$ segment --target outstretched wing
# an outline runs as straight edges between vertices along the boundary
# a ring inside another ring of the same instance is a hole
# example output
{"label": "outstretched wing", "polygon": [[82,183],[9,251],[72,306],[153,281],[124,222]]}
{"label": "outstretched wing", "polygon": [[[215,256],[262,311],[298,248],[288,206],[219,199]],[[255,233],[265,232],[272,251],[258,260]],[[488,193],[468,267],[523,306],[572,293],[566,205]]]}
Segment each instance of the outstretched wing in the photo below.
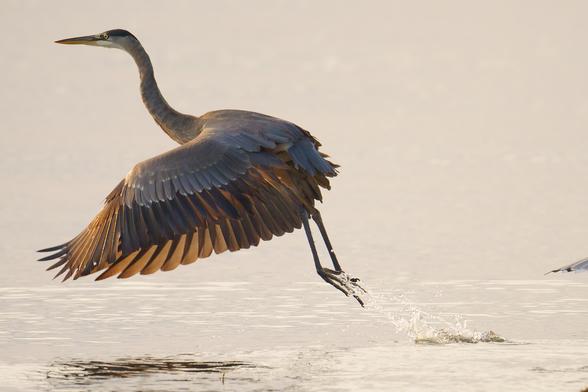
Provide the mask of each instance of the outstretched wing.
{"label": "outstretched wing", "polygon": [[557,272],[581,272],[588,271],[588,258],[586,258],[576,262],[556,269],[548,272],[556,273]]}
{"label": "outstretched wing", "polygon": [[64,279],[75,278],[104,270],[97,280],[117,275],[123,279],[139,273],[148,274],[161,270],[171,270],[182,264],[189,264],[214,252],[234,251],[258,245],[261,239],[268,240],[274,235],[279,236],[301,226],[300,209],[312,211],[315,198],[320,200],[319,185],[329,186],[325,176],[335,175],[335,169],[317,149],[318,144],[301,129],[275,132],[248,132],[242,125],[234,128],[221,127],[221,123],[234,123],[216,119],[203,124],[203,131],[197,138],[168,152],[136,165],[108,196],[103,208],[83,232],[63,245],[42,250],[55,253],[40,260],[58,259],[49,269],[62,267],[56,276],[66,273]]}

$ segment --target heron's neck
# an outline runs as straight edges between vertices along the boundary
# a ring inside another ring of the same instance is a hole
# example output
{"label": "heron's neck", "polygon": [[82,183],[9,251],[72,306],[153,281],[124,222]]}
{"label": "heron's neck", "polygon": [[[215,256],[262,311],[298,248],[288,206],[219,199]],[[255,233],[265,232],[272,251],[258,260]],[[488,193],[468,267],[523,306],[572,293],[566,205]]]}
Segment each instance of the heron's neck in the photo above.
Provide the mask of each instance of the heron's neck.
{"label": "heron's neck", "polygon": [[176,142],[183,144],[193,139],[196,135],[196,129],[197,117],[180,113],[172,108],[163,97],[155,79],[152,65],[148,55],[138,40],[137,43],[126,49],[136,62],[139,70],[141,83],[140,86],[142,99],[146,107],[158,125]]}

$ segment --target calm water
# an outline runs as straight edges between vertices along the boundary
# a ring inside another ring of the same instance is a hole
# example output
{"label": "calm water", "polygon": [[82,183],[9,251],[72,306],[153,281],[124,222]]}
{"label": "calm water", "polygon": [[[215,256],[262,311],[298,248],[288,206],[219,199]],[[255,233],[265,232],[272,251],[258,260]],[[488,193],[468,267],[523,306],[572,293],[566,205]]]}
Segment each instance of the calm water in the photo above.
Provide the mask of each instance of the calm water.
{"label": "calm water", "polygon": [[[99,7],[66,2],[3,1],[0,5],[0,105],[3,114],[0,135],[0,391],[154,390],[251,391],[370,391],[374,390],[577,391],[588,387],[588,274],[542,275],[547,271],[588,255],[588,138],[588,52],[581,50],[588,32],[586,3],[491,2],[370,2],[343,6],[341,2],[269,1],[237,2],[101,2]],[[36,260],[35,249],[61,243],[75,235],[96,212],[103,198],[135,163],[174,146],[145,113],[139,98],[136,71],[131,59],[119,51],[53,45],[55,39],[103,31],[118,26],[135,32],[150,53],[164,95],[178,110],[196,114],[220,108],[250,109],[293,120],[315,134],[342,169],[321,210],[344,270],[361,278],[373,297],[365,310],[317,278],[303,232],[297,232],[251,250],[217,256],[169,273],[96,283],[89,279],[59,284]]]}
{"label": "calm water", "polygon": [[[208,282],[195,286],[130,283],[110,288],[6,288],[0,291],[2,360],[0,368],[4,389],[11,390],[261,390],[421,390],[431,388],[462,388],[470,390],[580,390],[588,380],[588,342],[585,335],[588,301],[585,295],[588,285],[566,281],[505,281],[428,282],[415,285],[395,280],[396,289],[371,288],[380,294],[367,309],[362,309],[350,300],[341,300],[334,291],[318,283],[304,282],[259,287],[249,282]],[[500,336],[488,334],[489,327]]]}

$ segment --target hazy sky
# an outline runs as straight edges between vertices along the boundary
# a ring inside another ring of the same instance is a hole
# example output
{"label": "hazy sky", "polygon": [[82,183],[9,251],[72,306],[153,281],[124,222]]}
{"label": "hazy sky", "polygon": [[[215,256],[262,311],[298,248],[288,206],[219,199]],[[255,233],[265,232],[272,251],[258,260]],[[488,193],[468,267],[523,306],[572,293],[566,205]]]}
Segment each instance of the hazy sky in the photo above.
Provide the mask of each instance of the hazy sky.
{"label": "hazy sky", "polygon": [[[163,94],[178,110],[194,114],[222,108],[250,109],[285,118],[310,130],[343,168],[322,209],[341,258],[355,270],[368,274],[389,265],[387,273],[434,277],[536,277],[548,269],[588,255],[588,161],[586,155],[588,112],[586,36],[587,2],[506,1],[502,2],[368,2],[260,1],[168,2],[144,1],[57,2],[3,1],[0,5],[0,99],[3,124],[0,133],[0,171],[3,201],[0,205],[0,258],[5,267],[0,282],[39,283],[50,279],[33,260],[33,250],[69,240],[92,218],[104,197],[135,163],[174,146],[155,125],[140,103],[137,72],[131,59],[122,52],[88,47],[66,47],[53,44],[52,40],[122,27],[133,31],[150,53]],[[303,234],[299,233],[240,256],[248,263],[263,255],[294,251],[301,260],[308,256]],[[217,263],[224,274],[238,273]],[[182,279],[178,273],[157,279]]]}

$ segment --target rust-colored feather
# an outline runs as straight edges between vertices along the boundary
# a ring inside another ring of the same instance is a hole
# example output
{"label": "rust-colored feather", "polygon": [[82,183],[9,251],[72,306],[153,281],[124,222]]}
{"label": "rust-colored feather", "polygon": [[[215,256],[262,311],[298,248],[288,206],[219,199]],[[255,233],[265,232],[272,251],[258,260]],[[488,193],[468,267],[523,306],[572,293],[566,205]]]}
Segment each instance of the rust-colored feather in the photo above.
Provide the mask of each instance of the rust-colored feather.
{"label": "rust-colored feather", "polygon": [[96,278],[97,281],[109,278],[116,275],[126,268],[138,255],[146,252],[142,250],[136,250],[110,266],[109,268]]}
{"label": "rust-colored feather", "polygon": [[117,278],[123,279],[128,278],[140,272],[151,258],[156,251],[159,247],[155,245],[149,248],[139,257],[132,261],[120,274]]}
{"label": "rust-colored feather", "polygon": [[170,251],[167,259],[160,269],[163,271],[170,271],[176,268],[181,262],[184,254],[186,239],[186,233],[180,237],[180,239],[174,242],[174,246]]}
{"label": "rust-colored feather", "polygon": [[184,265],[190,264],[194,262],[198,259],[199,251],[199,242],[200,244],[199,236],[203,237],[203,231],[204,230],[200,229],[196,232],[192,233],[187,237],[186,244],[186,249],[183,257],[180,263]]}
{"label": "rust-colored feather", "polygon": [[211,237],[212,243],[213,241],[213,246],[215,253],[219,254],[227,250],[228,248],[227,244],[224,237],[222,230],[219,223],[216,223],[210,231]]}
{"label": "rust-colored feather", "polygon": [[318,151],[318,142],[307,132],[288,122],[254,113],[229,111],[207,116],[199,136],[166,153],[140,163],[107,196],[104,207],[80,234],[65,244],[43,250],[53,253],[41,260],[56,260],[48,269],[61,267],[56,276],[65,275],[64,279],[80,277],[103,270],[97,281],[114,276],[127,278],[139,273],[150,274],[160,270],[167,271],[226,250],[235,251],[257,245],[264,241],[301,227],[301,210],[313,214],[315,200],[321,200],[320,188],[330,188],[328,177],[336,175],[336,165],[326,160],[326,154]]}
{"label": "rust-colored feather", "polygon": [[169,251],[172,245],[173,240],[168,240],[163,246],[159,246],[157,250],[150,260],[148,264],[141,270],[141,275],[146,275],[151,274],[158,271],[162,266],[166,260],[169,254]]}
{"label": "rust-colored feather", "polygon": [[213,246],[212,241],[210,235],[210,230],[207,228],[203,230],[203,232],[202,243],[200,244],[199,249],[200,249],[199,258],[204,258],[209,257],[213,250]]}

